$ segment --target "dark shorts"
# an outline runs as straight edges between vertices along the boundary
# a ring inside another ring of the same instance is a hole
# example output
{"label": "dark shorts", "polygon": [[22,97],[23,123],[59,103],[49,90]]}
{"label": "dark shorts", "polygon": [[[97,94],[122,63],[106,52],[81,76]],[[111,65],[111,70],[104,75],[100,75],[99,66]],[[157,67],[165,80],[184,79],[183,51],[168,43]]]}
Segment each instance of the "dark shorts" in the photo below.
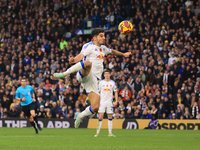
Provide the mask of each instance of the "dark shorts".
{"label": "dark shorts", "polygon": [[31,110],[35,110],[35,103],[32,102],[32,103],[26,106],[22,106],[22,110],[24,113],[26,117],[27,115],[28,119],[31,115],[30,112]]}

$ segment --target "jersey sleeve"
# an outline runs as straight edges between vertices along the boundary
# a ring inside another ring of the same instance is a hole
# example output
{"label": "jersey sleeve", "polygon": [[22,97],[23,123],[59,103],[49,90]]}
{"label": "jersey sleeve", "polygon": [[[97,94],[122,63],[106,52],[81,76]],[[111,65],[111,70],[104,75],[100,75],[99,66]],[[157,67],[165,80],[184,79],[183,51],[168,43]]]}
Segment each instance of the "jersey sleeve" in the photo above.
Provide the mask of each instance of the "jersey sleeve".
{"label": "jersey sleeve", "polygon": [[86,56],[91,53],[92,49],[89,45],[90,44],[87,44],[83,46],[81,52],[80,53],[84,55],[85,56]]}
{"label": "jersey sleeve", "polygon": [[35,93],[34,92],[32,85],[31,88],[31,94]]}
{"label": "jersey sleeve", "polygon": [[111,49],[105,46],[101,46],[103,47],[104,50],[105,48],[105,55],[107,55],[111,53],[113,51]]}
{"label": "jersey sleeve", "polygon": [[20,93],[18,88],[16,91],[15,99],[16,98],[20,98]]}

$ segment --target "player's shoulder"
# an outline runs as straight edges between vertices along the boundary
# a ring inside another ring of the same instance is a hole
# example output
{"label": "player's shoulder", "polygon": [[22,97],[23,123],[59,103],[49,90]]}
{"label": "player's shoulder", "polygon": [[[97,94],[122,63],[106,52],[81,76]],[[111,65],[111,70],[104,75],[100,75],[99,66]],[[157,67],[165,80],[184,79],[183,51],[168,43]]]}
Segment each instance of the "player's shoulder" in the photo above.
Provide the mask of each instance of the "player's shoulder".
{"label": "player's shoulder", "polygon": [[83,46],[83,49],[88,49],[92,47],[94,45],[92,41],[87,43],[86,42]]}
{"label": "player's shoulder", "polygon": [[22,89],[22,86],[19,86],[17,89],[18,91]]}
{"label": "player's shoulder", "polygon": [[31,89],[34,88],[30,85],[26,85],[28,89],[29,88]]}
{"label": "player's shoulder", "polygon": [[111,80],[109,82],[113,83],[114,85],[115,83],[115,81]]}
{"label": "player's shoulder", "polygon": [[107,46],[105,45],[101,45],[101,48],[107,48]]}
{"label": "player's shoulder", "polygon": [[111,54],[111,49],[104,45],[101,45],[101,47],[103,50],[104,52],[105,50],[110,52]]}
{"label": "player's shoulder", "polygon": [[102,83],[106,80],[103,79],[102,81],[101,79],[99,83]]}

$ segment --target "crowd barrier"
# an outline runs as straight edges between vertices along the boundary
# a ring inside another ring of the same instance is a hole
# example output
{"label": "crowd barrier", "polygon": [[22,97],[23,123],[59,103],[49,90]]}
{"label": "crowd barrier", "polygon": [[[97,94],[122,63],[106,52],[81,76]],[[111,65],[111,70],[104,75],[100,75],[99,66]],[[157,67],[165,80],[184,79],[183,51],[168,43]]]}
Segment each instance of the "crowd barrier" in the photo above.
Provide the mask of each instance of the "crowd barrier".
{"label": "crowd barrier", "polygon": [[[200,130],[200,120],[159,120],[159,122],[160,126],[156,129],[163,129],[186,130]],[[150,120],[138,119],[113,119],[113,129],[143,129],[148,126],[148,124]],[[39,119],[39,121],[38,121],[42,128],[74,128],[74,119]],[[26,119],[8,118],[10,119],[0,119],[0,127],[16,128],[31,127],[31,126],[30,122]],[[80,124],[80,128],[83,128],[96,129],[98,120],[96,119],[84,119],[82,123]],[[102,123],[102,129],[108,129],[108,124],[107,119],[104,119]]]}

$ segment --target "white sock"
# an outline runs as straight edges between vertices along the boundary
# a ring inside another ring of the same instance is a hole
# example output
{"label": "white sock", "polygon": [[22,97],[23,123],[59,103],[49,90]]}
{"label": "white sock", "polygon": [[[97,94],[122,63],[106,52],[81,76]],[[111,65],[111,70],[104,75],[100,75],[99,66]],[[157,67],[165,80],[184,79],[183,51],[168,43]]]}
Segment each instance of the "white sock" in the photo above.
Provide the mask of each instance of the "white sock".
{"label": "white sock", "polygon": [[91,106],[88,106],[84,111],[80,113],[80,118],[82,119],[87,116],[89,116],[93,114],[94,114],[94,113],[91,108]]}
{"label": "white sock", "polygon": [[85,67],[85,62],[83,61],[81,61],[79,62],[67,69],[68,70],[64,72],[65,77],[66,76],[72,73],[77,72],[85,68],[86,66]]}
{"label": "white sock", "polygon": [[109,134],[112,134],[112,128],[113,126],[112,119],[108,119],[108,128]]}
{"label": "white sock", "polygon": [[102,120],[98,119],[97,128],[97,134],[99,134],[102,124]]}

